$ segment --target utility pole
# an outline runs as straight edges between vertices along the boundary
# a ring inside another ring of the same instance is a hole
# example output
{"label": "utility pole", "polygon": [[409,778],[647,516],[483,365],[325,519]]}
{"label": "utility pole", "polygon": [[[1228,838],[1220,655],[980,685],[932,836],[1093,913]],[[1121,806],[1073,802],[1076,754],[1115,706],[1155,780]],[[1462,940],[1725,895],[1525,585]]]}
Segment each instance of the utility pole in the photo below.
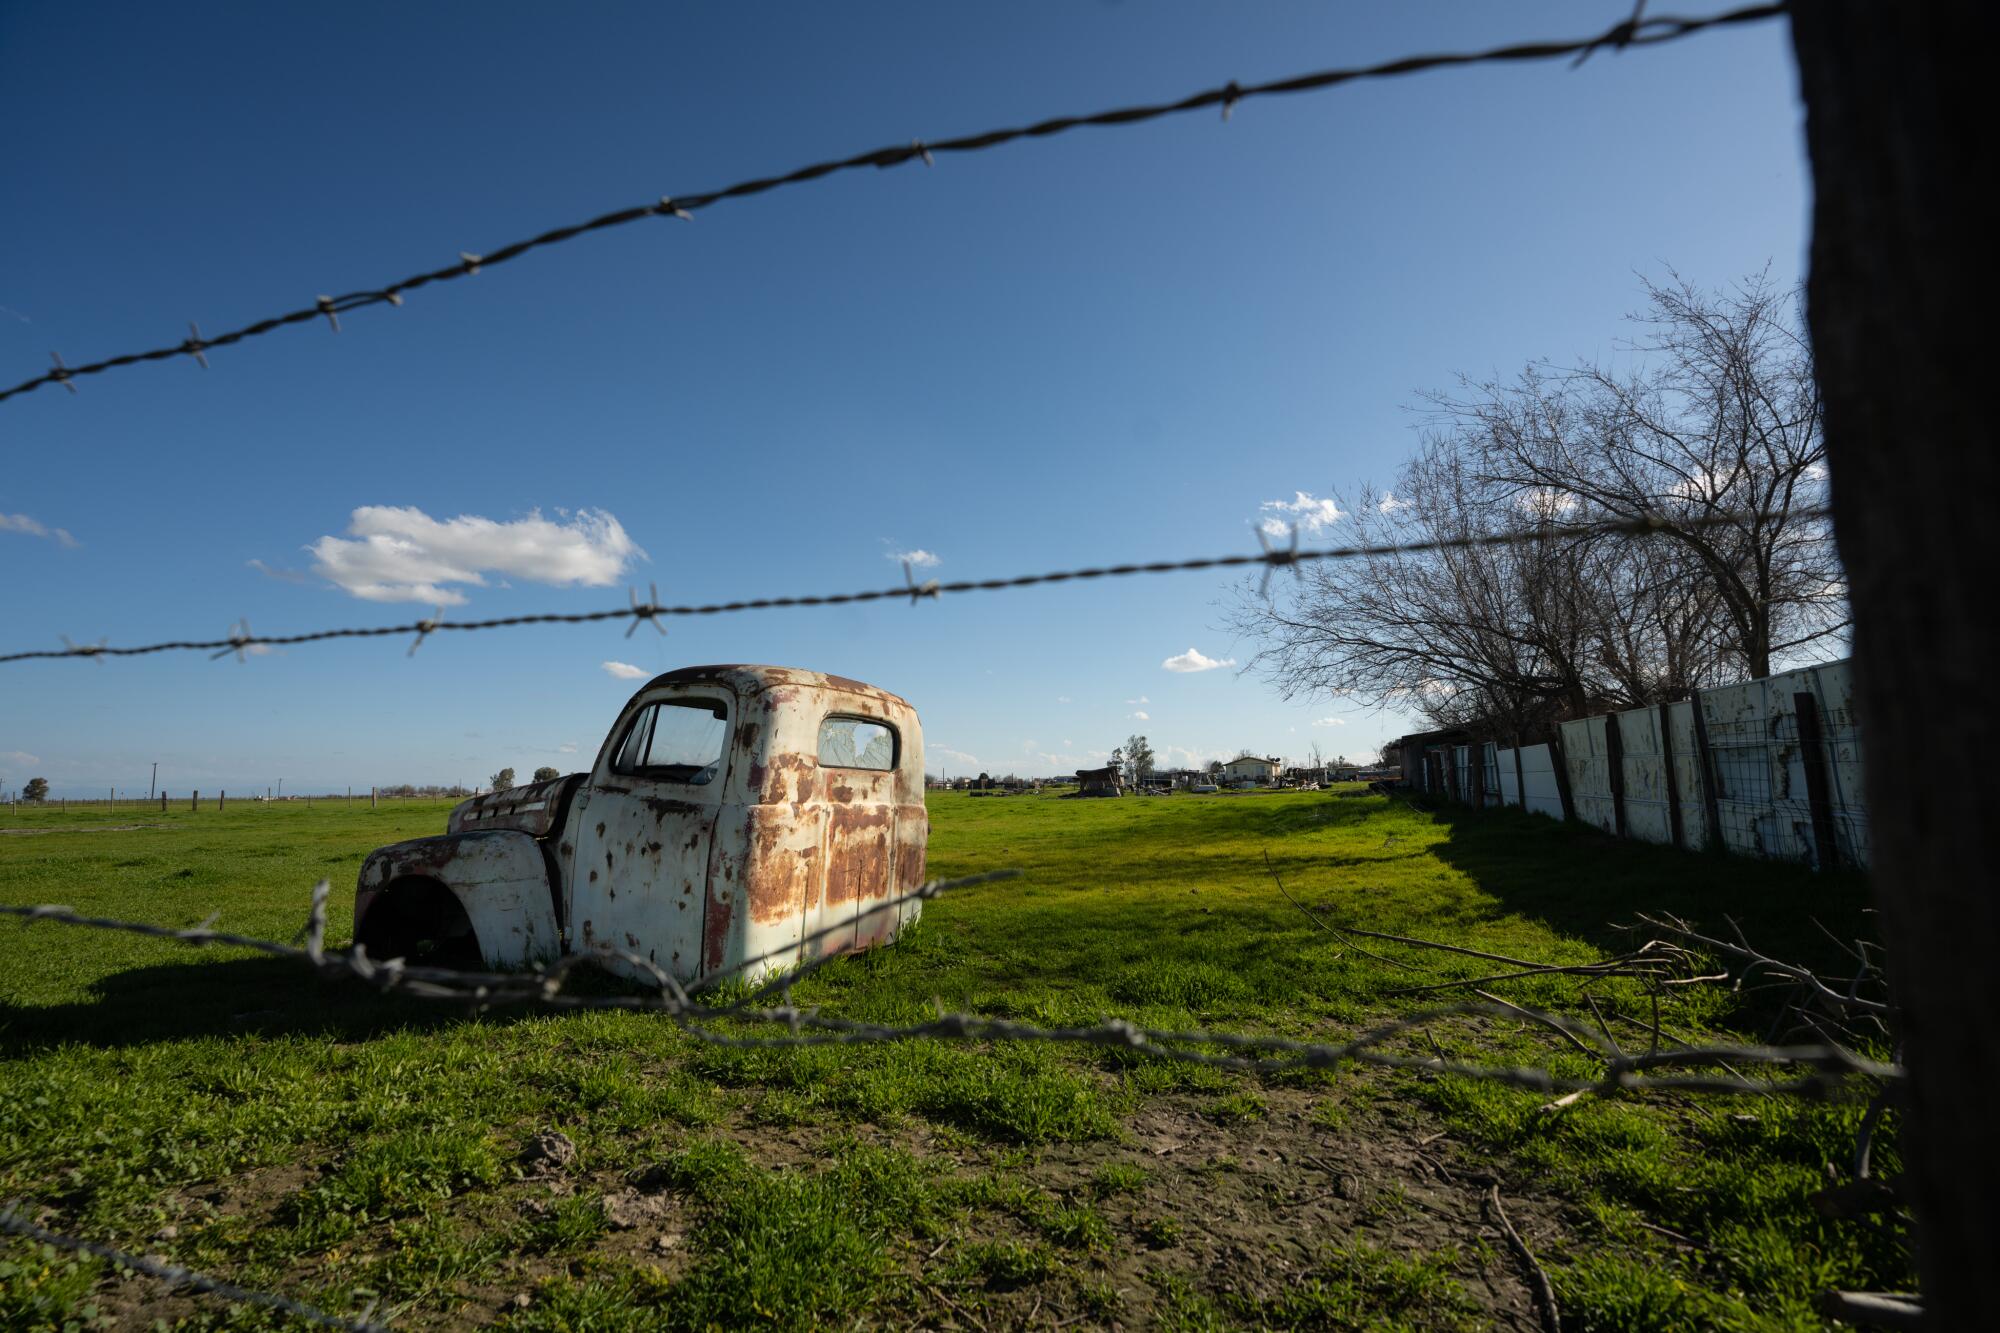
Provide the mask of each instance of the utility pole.
{"label": "utility pole", "polygon": [[156,760],[152,765],[152,775],[149,781],[149,792],[148,799],[151,800],[154,795],[157,782],[157,771],[158,765]]}

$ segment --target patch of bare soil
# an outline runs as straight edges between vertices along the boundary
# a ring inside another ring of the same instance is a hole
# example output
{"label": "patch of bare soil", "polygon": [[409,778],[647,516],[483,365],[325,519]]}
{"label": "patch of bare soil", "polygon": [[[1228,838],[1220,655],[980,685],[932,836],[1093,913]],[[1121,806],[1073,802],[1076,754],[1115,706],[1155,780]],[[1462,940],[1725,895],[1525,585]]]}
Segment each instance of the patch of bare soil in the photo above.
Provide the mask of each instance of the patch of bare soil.
{"label": "patch of bare soil", "polygon": [[1418,1259],[1456,1250],[1452,1273],[1491,1328],[1537,1330],[1541,1327],[1525,1273],[1484,1203],[1488,1186],[1499,1183],[1509,1215],[1531,1249],[1543,1253],[1560,1232],[1559,1204],[1496,1180],[1487,1165],[1471,1162],[1443,1132],[1403,1105],[1384,1110],[1359,1107],[1338,1130],[1311,1122],[1312,1094],[1271,1090],[1264,1118],[1222,1125],[1191,1100],[1156,1098],[1126,1121],[1127,1143],[1062,1145],[1044,1150],[1022,1174],[1056,1193],[1089,1198],[1093,1177],[1111,1162],[1138,1167],[1149,1176],[1144,1189],[1097,1200],[1095,1206],[1111,1223],[1119,1243],[1095,1261],[1091,1280],[1120,1294],[1116,1313],[1092,1314],[1061,1284],[978,1293],[978,1319],[985,1328],[1018,1327],[1148,1327],[1161,1312],[1160,1278],[1172,1275],[1209,1300],[1274,1301],[1309,1277],[1330,1249],[1361,1240],[1399,1258]]}

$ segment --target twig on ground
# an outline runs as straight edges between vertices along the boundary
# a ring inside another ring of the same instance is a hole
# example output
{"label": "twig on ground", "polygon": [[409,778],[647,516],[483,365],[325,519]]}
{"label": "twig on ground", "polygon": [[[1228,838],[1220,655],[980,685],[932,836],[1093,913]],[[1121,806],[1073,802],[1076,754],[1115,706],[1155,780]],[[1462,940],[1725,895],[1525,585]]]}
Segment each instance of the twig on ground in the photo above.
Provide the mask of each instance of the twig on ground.
{"label": "twig on ground", "polygon": [[1296,908],[1316,925],[1339,940],[1345,947],[1393,967],[1408,971],[1419,971],[1414,966],[1366,949],[1345,938],[1340,930],[1330,925],[1307,908],[1289,893],[1271,860],[1267,849],[1264,853],[1265,863],[1281,894]]}
{"label": "twig on ground", "polygon": [[1504,1207],[1497,1185],[1489,1186],[1487,1200],[1499,1225],[1513,1248],[1528,1270],[1531,1278],[1530,1287],[1535,1296],[1543,1327],[1547,1333],[1561,1333],[1561,1318],[1552,1285],[1545,1271],[1514,1227]]}
{"label": "twig on ground", "polygon": [[1474,990],[1473,993],[1514,1013],[1549,1028],[1578,1050],[1587,1055],[1601,1058],[1603,1052],[1593,1049],[1577,1037],[1564,1025],[1552,1022],[1540,1015],[1484,990]]}
{"label": "twig on ground", "polygon": [[1926,1327],[1921,1300],[1916,1294],[1827,1291],[1819,1294],[1814,1304],[1821,1314],[1851,1323],[1891,1330],[1919,1330]]}

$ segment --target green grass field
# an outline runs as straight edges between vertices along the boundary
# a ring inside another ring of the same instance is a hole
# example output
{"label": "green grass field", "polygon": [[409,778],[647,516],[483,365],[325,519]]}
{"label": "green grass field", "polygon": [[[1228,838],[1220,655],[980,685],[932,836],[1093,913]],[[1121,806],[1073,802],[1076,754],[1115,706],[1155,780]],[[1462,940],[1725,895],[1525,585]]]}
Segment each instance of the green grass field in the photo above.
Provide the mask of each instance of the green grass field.
{"label": "green grass field", "polygon": [[[55,925],[0,921],[0,1195],[47,1225],[348,1314],[370,1305],[399,1326],[591,1329],[921,1324],[936,1327],[1536,1328],[1523,1270],[1481,1208],[1490,1182],[1552,1277],[1570,1329],[1816,1328],[1815,1290],[1914,1286],[1901,1236],[1877,1225],[1824,1219],[1809,1198],[1846,1167],[1862,1108],[1852,1102],[1658,1095],[1537,1112],[1545,1097],[1459,1079],[1354,1068],[1259,1078],[1090,1048],[924,1042],[748,1051],[700,1045],[661,1019],[617,1012],[468,1014],[323,983],[273,959]],[[1264,868],[1267,853],[1295,896],[1330,920],[1552,961],[1585,961],[1628,941],[1611,923],[1657,908],[1716,925],[1727,912],[1768,952],[1831,968],[1840,958],[1809,916],[1841,935],[1865,933],[1858,879],[1629,845],[1510,812],[1448,816],[1349,791],[1094,801],[934,795],[931,871],[939,877],[1013,865],[1026,876],[935,901],[905,940],[812,977],[797,998],[846,1016],[918,1022],[942,1006],[1059,1025],[1121,1015],[1153,1026],[1243,1029],[1335,1041],[1417,1003],[1390,990],[1492,970],[1476,960],[1370,942],[1385,961],[1342,946],[1285,901]],[[337,943],[361,860],[375,845],[441,830],[446,806],[359,803],[200,811],[0,811],[0,902],[57,902],[109,916],[291,939],[317,878],[333,881]],[[0,1327],[276,1327],[275,1317],[0,1238]],[[1540,1063],[1585,1078],[1601,1068],[1534,1025],[1480,1018],[1438,1025],[1436,1048],[1457,1058]],[[1757,1032],[1759,1017],[1697,987],[1666,1018],[1676,1033]],[[1572,980],[1542,977],[1492,988],[1520,1004],[1562,1010],[1578,1003]],[[562,1131],[579,1151],[561,1166],[522,1158],[542,1130]],[[1636,992],[1610,987],[1613,1006],[1639,1015]],[[1876,1148],[1878,1171],[1895,1171],[1893,1138]]]}

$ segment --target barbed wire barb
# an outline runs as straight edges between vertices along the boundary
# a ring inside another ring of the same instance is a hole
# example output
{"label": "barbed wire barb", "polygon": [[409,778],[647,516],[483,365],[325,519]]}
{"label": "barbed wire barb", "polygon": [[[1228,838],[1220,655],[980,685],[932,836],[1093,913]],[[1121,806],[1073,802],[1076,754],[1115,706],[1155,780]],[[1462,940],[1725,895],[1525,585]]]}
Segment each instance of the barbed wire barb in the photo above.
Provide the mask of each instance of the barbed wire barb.
{"label": "barbed wire barb", "polygon": [[636,589],[628,588],[631,604],[632,623],[627,629],[624,637],[629,641],[641,623],[649,624],[663,637],[667,637],[667,632],[660,618],[661,610],[656,583],[649,583],[649,599],[643,605],[637,600]]}
{"label": "barbed wire barb", "polygon": [[247,661],[246,650],[251,644],[249,621],[244,616],[231,629],[229,645],[210,655],[210,660],[219,660],[234,653],[240,665]]}
{"label": "barbed wire barb", "polygon": [[444,607],[440,605],[435,607],[432,617],[417,622],[413,627],[416,631],[416,637],[407,651],[406,656],[412,659],[429,635],[439,629],[444,623]]}
{"label": "barbed wire barb", "polygon": [[911,562],[906,559],[901,562],[905,578],[906,592],[913,608],[920,599],[928,598],[936,599],[940,596],[941,586],[938,580],[934,578],[926,581],[920,585],[915,579]]}
{"label": "barbed wire barb", "polygon": [[1766,3],[1698,17],[1643,16],[1643,6],[1601,34],[1581,39],[1523,41],[1477,51],[1408,56],[1369,65],[1327,69],[1251,84],[1231,82],[1174,100],[1050,118],[1023,125],[869,151],[813,163],[782,174],[747,178],[722,188],[678,196],[661,196],[658,203],[621,209],[552,229],[481,255],[460,251],[458,262],[342,298],[321,295],[312,305],[268,317],[192,345],[187,341],[70,367],[58,360],[54,369],[0,391],[0,402],[57,382],[75,392],[73,378],[229,345],[322,317],[338,332],[338,312],[369,305],[398,303],[404,294],[427,285],[462,278],[536,250],[661,214],[687,219],[693,211],[866,167],[885,168],[917,159],[930,164],[935,154],[980,152],[1021,141],[1042,140],[1085,127],[1122,127],[1215,107],[1227,121],[1237,104],[1248,99],[1321,91],[1350,83],[1488,63],[1520,63],[1586,56],[1607,44],[1619,49],[1674,41],[1709,29],[1763,21],[1784,13],[1782,3]]}

